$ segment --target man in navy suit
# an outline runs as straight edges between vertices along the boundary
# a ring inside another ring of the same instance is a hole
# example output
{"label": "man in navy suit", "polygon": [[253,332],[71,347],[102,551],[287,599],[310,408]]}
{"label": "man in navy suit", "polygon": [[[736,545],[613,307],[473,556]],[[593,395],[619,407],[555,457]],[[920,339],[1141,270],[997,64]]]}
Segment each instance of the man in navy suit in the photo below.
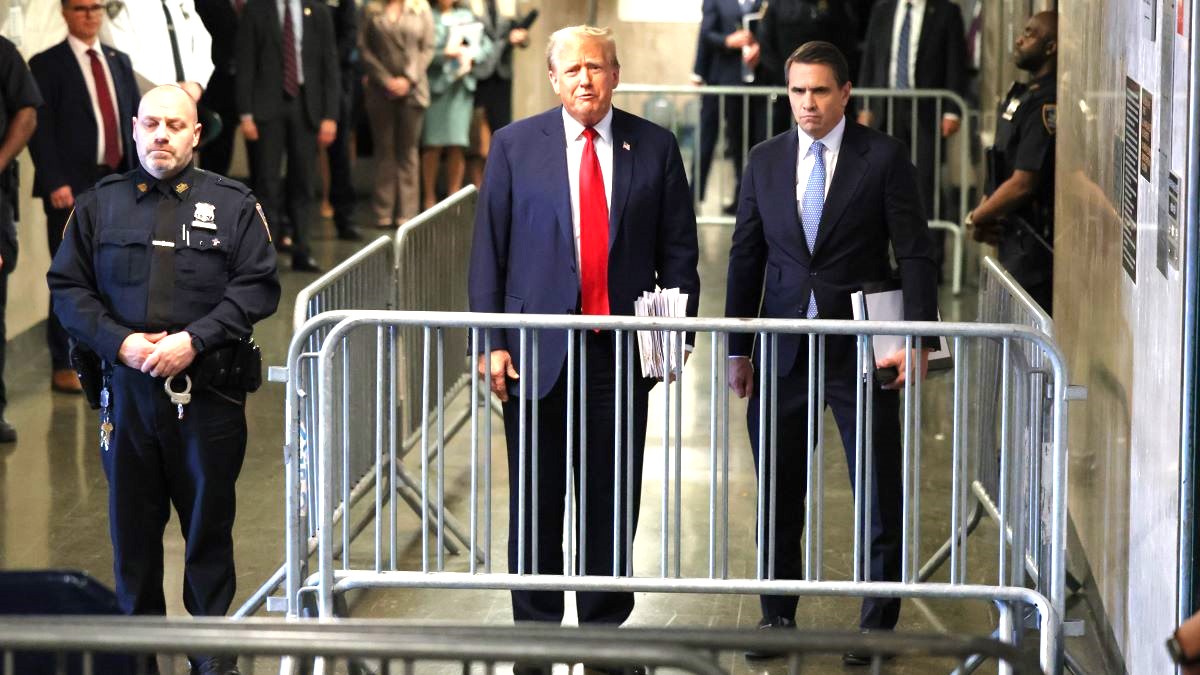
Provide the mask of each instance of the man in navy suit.
{"label": "man in navy suit", "polygon": [[[744,76],[745,59],[757,60],[758,44],[753,33],[745,28],[742,17],[758,10],[762,0],[704,0],[695,71],[707,85],[738,86],[749,84]],[[739,179],[743,163],[743,143],[749,143],[748,135],[743,135],[743,98],[739,96],[725,96],[723,107],[719,96],[709,96],[702,98],[700,118],[700,157],[699,176],[696,191],[703,200],[715,148],[722,106],[724,110],[725,136],[729,154]]]}
{"label": "man in navy suit", "polygon": [[[695,316],[699,301],[698,252],[695,218],[678,147],[670,132],[612,106],[611,97],[620,75],[615,43],[609,30],[577,25],[552,34],[547,52],[550,81],[563,105],[504,127],[493,138],[477,212],[469,281],[470,310],[522,314],[632,315],[634,302],[644,291],[677,287],[688,296],[688,314]],[[510,492],[509,571],[562,574],[565,453],[567,430],[583,438],[574,444],[575,477],[585,474],[587,499],[580,518],[586,525],[586,558],[579,571],[590,575],[613,576],[614,485],[640,496],[641,461],[646,429],[646,401],[654,380],[634,377],[632,408],[623,405],[629,391],[614,384],[615,348],[613,334],[585,331],[587,428],[578,433],[578,417],[567,424],[567,348],[562,331],[543,333],[537,347],[537,370],[528,369],[517,330],[493,331],[490,354],[480,358],[480,369],[490,376],[492,390],[504,401]],[[621,624],[633,609],[633,593],[580,592],[576,595],[579,623]],[[514,620],[561,622],[563,592],[512,592]],[[521,409],[531,401],[519,402],[517,377],[525,378],[526,396],[538,400],[537,429],[536,462],[520,458]],[[630,464],[617,471],[614,462],[614,412],[634,425]],[[622,575],[630,558],[624,524],[628,515],[636,529],[638,503],[619,504],[618,558]],[[525,508],[523,557],[518,549],[522,524],[519,516],[520,466],[526,466],[525,486],[536,485],[537,495],[527,494],[523,504],[538,503],[536,529],[530,507]],[[581,471],[580,445],[586,450],[586,471]],[[585,406],[576,396],[575,415]],[[529,467],[538,466],[536,482]]]}
{"label": "man in navy suit", "polygon": [[[966,97],[968,63],[964,25],[959,6],[949,0],[886,0],[874,6],[871,14],[857,86],[902,89],[945,89]],[[914,149],[925,215],[930,218],[941,218],[942,214],[934,212],[935,175],[940,169],[946,155],[944,140],[942,157],[935,157],[935,137],[949,138],[960,129],[962,112],[956,104],[947,102],[939,113],[935,99],[923,99],[917,104],[915,118],[911,102],[900,98],[890,108],[879,98],[858,113],[858,122],[869,126],[874,124],[884,129]],[[933,257],[940,270],[944,254],[945,230],[936,230]],[[944,195],[938,195],[943,210],[947,202]]]}
{"label": "man in navy suit", "polygon": [[[893,249],[904,293],[904,320],[936,320],[936,274],[930,255],[930,241],[907,151],[899,141],[845,119],[851,89],[846,59],[832,43],[806,42],[786,62],[789,101],[798,126],[753,148],[744,175],[728,271],[726,316],[807,319],[852,319],[850,292],[893,278],[888,249]],[[802,578],[800,543],[804,525],[805,446],[790,440],[807,438],[809,372],[806,336],[779,337],[777,352],[777,458],[775,484],[786,485],[775,510],[775,534],[762,543],[763,559],[774,546],[775,578]],[[901,375],[884,390],[874,389],[874,458],[869,579],[899,580],[901,531],[901,457],[898,388],[903,385],[905,353],[880,356],[878,366],[898,366]],[[854,337],[827,337],[825,401],[832,408],[853,477],[855,456],[856,354]],[[746,423],[757,463],[760,423],[769,429],[769,420],[760,420],[755,372],[753,335],[730,336],[729,383],[739,397],[751,396]],[[863,629],[893,629],[899,616],[899,600],[866,598],[859,622]],[[794,627],[797,597],[763,595],[761,600],[763,628]],[[866,663],[859,654],[846,654],[846,663]],[[920,370],[924,372],[926,351],[922,350]],[[774,656],[751,652],[748,657]]]}
{"label": "man in navy suit", "polygon": [[[105,6],[95,0],[62,0],[62,13],[69,31],[65,41],[31,58],[29,65],[45,102],[38,110],[38,125],[30,144],[35,170],[33,195],[42,198],[47,220],[47,236],[52,257],[57,251],[64,227],[78,195],[106,175],[127,170],[135,165],[130,121],[136,114],[139,96],[129,56],[98,41]],[[51,307],[46,334],[53,367],[52,388],[73,394],[82,391],[69,361],[67,336]]]}

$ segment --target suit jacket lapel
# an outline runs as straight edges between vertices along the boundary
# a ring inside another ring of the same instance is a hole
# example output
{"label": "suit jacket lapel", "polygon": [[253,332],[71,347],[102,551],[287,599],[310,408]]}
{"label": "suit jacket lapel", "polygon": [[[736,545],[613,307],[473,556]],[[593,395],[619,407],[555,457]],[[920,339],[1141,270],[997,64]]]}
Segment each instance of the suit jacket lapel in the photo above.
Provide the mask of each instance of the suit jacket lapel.
{"label": "suit jacket lapel", "polygon": [[546,136],[549,149],[547,156],[554,159],[548,162],[543,169],[547,176],[547,183],[555,197],[555,211],[560,231],[574,250],[575,238],[570,199],[570,187],[567,166],[567,154],[565,133],[562,120],[562,110],[559,106],[545,115],[545,123],[542,130]]}
{"label": "suit jacket lapel", "polygon": [[609,244],[610,252],[614,244],[622,219],[625,204],[627,200],[634,167],[633,154],[636,150],[636,144],[632,142],[625,120],[625,114],[615,108],[613,112],[612,134],[613,162],[611,202],[610,207]]}
{"label": "suit jacket lapel", "polygon": [[866,171],[868,163],[864,156],[867,148],[859,142],[859,127],[847,119],[846,126],[833,177],[824,205],[821,221],[813,252],[815,256],[840,222],[842,216],[858,191],[858,187]]}
{"label": "suit jacket lapel", "polygon": [[[768,180],[764,193],[769,195],[767,203],[758,205],[759,211],[763,216],[764,228],[771,227],[772,223],[779,222],[781,231],[774,233],[783,244],[780,248],[806,266],[811,259],[798,210],[798,204],[796,196],[798,173],[798,133],[794,129],[788,132],[781,151],[773,156],[762,178],[758,178],[756,171],[756,180]],[[766,214],[774,213],[774,209],[783,209],[784,213],[777,218]]]}
{"label": "suit jacket lapel", "polygon": [[[940,39],[941,31],[936,30],[935,25],[937,20],[936,11],[936,0],[927,0],[922,20],[921,31],[918,37],[914,72],[919,74],[924,72],[927,59],[925,57],[928,50],[934,47],[934,40]],[[914,87],[921,87],[920,82],[913,81]]]}
{"label": "suit jacket lapel", "polygon": [[[91,105],[85,78],[82,68],[69,42],[65,41],[60,43],[62,48],[60,53],[63,64],[61,71],[67,73],[66,77],[71,79],[70,88],[74,91],[82,92],[84,100],[89,103],[81,107],[86,115],[95,122],[95,115]],[[110,72],[112,67],[110,63]]]}

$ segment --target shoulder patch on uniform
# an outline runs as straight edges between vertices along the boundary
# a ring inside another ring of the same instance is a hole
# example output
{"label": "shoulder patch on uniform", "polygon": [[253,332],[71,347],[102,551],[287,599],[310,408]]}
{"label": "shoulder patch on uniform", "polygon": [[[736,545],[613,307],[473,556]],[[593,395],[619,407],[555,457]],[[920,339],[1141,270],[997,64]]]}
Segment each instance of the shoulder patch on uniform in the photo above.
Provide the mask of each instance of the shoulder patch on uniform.
{"label": "shoulder patch on uniform", "polygon": [[268,243],[272,243],[271,232],[261,204],[262,203],[256,202],[255,207],[266,232]]}
{"label": "shoulder patch on uniform", "polygon": [[1042,118],[1043,124],[1049,134],[1054,135],[1056,132],[1056,103],[1047,103],[1042,106]]}

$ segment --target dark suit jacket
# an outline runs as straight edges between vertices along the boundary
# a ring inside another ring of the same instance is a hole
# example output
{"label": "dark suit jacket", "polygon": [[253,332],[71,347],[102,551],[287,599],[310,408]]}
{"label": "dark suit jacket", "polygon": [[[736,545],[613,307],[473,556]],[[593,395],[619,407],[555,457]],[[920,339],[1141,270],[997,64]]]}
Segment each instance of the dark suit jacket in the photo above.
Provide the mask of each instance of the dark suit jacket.
{"label": "dark suit jacket", "polygon": [[231,0],[195,0],[195,7],[205,27],[213,38],[211,52],[211,57],[216,70],[231,77],[234,73],[236,57],[235,40],[230,40],[228,36],[236,36],[238,28],[238,16]]}
{"label": "dark suit jacket", "polygon": [[[237,107],[240,114],[251,114],[256,122],[271,121],[281,114],[284,106],[281,22],[275,0],[248,0],[243,9],[238,28],[236,50]],[[301,53],[304,83],[301,95],[305,112],[311,125],[316,128],[323,119],[337,120],[341,95],[337,49],[331,18],[323,1],[301,0],[303,21]]]}
{"label": "dark suit jacket", "polygon": [[759,74],[755,83],[764,86],[786,86],[785,62],[794,50],[805,42],[816,40],[828,41],[838,47],[853,65],[857,50],[857,25],[850,0],[774,0],[769,3],[757,35],[760,45],[760,57]]}
{"label": "dark suit jacket", "polygon": [[[46,198],[54,190],[66,185],[77,195],[91,186],[97,158],[98,128],[83,73],[69,44],[65,41],[32,57],[29,66],[45,101],[38,111],[38,125],[29,145],[35,168],[33,196]],[[140,97],[129,58],[126,54],[102,44],[100,50],[106,60],[112,76],[116,99],[117,127],[124,153],[120,171],[134,168],[137,164],[131,120],[136,115]]]}
{"label": "dark suit jacket", "polygon": [[[936,320],[936,270],[931,258],[931,243],[916,184],[915,171],[901,142],[848,120],[812,254],[807,247],[796,201],[798,135],[793,128],[753,148],[744,172],[728,270],[726,317],[804,318],[811,291],[815,293],[819,319],[852,319],[850,294],[868,284],[894,279],[888,248],[894,249],[905,299],[905,320]],[[787,373],[793,365],[803,336],[779,338],[778,373]],[[753,334],[734,334],[730,341],[730,355],[750,355]],[[828,338],[828,358],[836,361],[852,351],[850,339]]]}
{"label": "dark suit jacket", "polygon": [[[698,56],[695,73],[702,77],[707,84],[720,85],[743,85],[741,48],[730,48],[725,45],[726,36],[743,28],[743,11],[739,0],[704,0],[698,50],[707,49],[709,53],[706,63],[701,64]],[[756,0],[752,6],[752,11],[757,11],[761,4],[761,0]]]}
{"label": "dark suit jacket", "polygon": [[[578,311],[580,294],[566,158],[566,145],[561,107],[502,127],[493,137],[477,211],[469,277],[470,311],[524,314],[569,314]],[[635,298],[656,287],[677,288],[688,295],[688,315],[696,315],[699,300],[698,247],[694,212],[678,147],[671,133],[639,117],[614,108],[612,127],[614,153],[610,211],[609,288],[610,311],[615,315],[633,315]],[[562,371],[566,355],[565,338],[544,335],[539,344],[539,376],[532,392],[540,398],[550,391]],[[493,331],[492,349],[508,349],[518,362],[518,331]]]}
{"label": "dark suit jacket", "polygon": [[[966,53],[965,32],[961,13],[957,5],[947,0],[927,0],[917,48],[912,87],[919,89],[948,89],[963,96],[966,90]],[[895,48],[893,40],[895,14],[898,0],[881,0],[872,10],[857,87],[890,88],[889,71]],[[936,108],[932,101],[922,103],[922,114],[932,114]],[[956,105],[943,109],[944,113],[962,114]]]}

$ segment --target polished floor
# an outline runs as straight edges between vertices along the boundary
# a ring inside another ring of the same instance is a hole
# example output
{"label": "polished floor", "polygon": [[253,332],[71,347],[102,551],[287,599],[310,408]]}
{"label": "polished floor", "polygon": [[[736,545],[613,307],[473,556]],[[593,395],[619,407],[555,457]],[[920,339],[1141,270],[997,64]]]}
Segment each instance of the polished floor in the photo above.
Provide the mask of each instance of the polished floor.
{"label": "polished floor", "polygon": [[[17,443],[0,447],[0,569],[66,568],[83,570],[106,584],[112,584],[112,561],[107,531],[106,484],[100,465],[96,417],[81,398],[49,391],[48,356],[38,335],[22,335],[12,342],[6,379],[11,396],[7,416],[21,435]],[[238,571],[236,607],[277,569],[283,558],[282,460],[283,386],[267,383],[249,402],[250,441],[239,485],[235,536]],[[502,625],[512,620],[506,592],[416,590],[355,592],[348,599],[352,616]],[[639,594],[630,626],[753,627],[759,618],[757,597]],[[922,552],[931,553],[949,534],[949,417],[926,413],[924,433]],[[735,401],[731,412],[733,447],[731,489],[731,575],[753,576],[754,480],[744,428],[744,404]],[[837,515],[850,513],[852,501],[839,442],[826,444],[826,536],[824,565],[827,578],[845,579],[850,576],[850,518]],[[905,602],[899,630],[989,634],[997,615],[989,603],[916,602]],[[662,472],[661,427],[655,427],[657,400],[652,406],[646,465],[644,508],[635,565],[643,569],[657,569],[660,479]],[[702,315],[721,313],[730,228],[721,226],[701,226]],[[256,328],[267,364],[282,364],[290,331],[292,298],[314,276],[283,271],[284,299],[277,314]],[[797,622],[803,628],[853,629],[857,623],[857,600],[804,599]],[[707,393],[697,393],[695,419],[685,420],[684,463],[708,461]],[[994,576],[997,529],[986,520],[971,541],[972,579],[981,581]],[[166,593],[171,615],[184,615],[180,598],[182,541],[174,521],[168,528]],[[685,572],[704,576],[708,542],[703,518],[688,519],[683,534]],[[354,251],[358,245],[336,241],[327,221],[315,255],[326,268]],[[889,662],[882,671],[896,673],[948,672],[954,666],[949,661],[909,658]],[[943,293],[942,317],[971,319],[974,301],[969,288],[959,299]],[[746,662],[739,656],[727,655],[722,664],[734,672],[784,672],[785,662]],[[685,510],[708,509],[703,479],[685,476]],[[843,672],[839,657],[832,655],[803,659],[804,672]],[[409,518],[410,536],[402,540],[401,554],[408,563],[420,558],[419,523]],[[948,410],[949,384],[945,380],[927,388],[928,410]],[[504,499],[503,447],[498,424],[495,438],[497,499]],[[491,551],[498,562],[504,561],[503,523],[498,521]],[[462,467],[450,461],[447,485],[462,486]],[[361,541],[352,548],[352,559],[370,555]],[[700,344],[694,358],[707,365],[706,345]],[[464,560],[450,558],[449,567],[462,567]],[[947,578],[945,568],[935,578]]]}

